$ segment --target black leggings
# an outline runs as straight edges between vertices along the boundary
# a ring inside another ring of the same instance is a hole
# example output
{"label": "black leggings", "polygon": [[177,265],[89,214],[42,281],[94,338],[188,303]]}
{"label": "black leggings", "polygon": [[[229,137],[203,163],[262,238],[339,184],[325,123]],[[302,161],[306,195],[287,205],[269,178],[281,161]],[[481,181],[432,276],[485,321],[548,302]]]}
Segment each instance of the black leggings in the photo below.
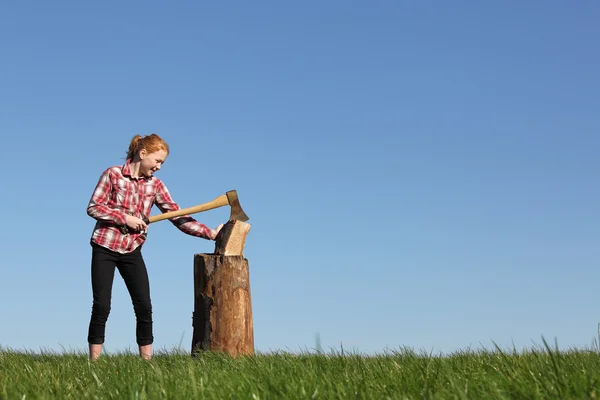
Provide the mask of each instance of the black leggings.
{"label": "black leggings", "polygon": [[131,297],[136,318],[136,334],[137,344],[141,346],[153,344],[152,319],[152,307],[151,303],[149,281],[146,267],[141,252],[141,246],[131,253],[121,254],[92,243],[91,277],[93,294],[93,305],[88,334],[88,343],[93,344],[103,344],[105,339],[105,326],[110,312],[113,281],[116,266],[124,281]]}

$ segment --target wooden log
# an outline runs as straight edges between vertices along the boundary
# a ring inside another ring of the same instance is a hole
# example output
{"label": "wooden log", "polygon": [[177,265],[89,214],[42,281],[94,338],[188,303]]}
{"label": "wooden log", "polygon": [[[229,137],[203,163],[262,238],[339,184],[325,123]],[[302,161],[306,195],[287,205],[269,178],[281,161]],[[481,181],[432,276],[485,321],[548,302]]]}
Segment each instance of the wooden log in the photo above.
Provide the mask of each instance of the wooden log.
{"label": "wooden log", "polygon": [[241,255],[231,255],[208,254],[195,254],[194,263],[194,304],[192,350],[192,356],[196,355],[201,351],[219,351],[224,352],[234,357],[254,354],[254,337],[248,260]]}
{"label": "wooden log", "polygon": [[250,229],[251,225],[243,221],[229,220],[222,228],[219,232],[215,241],[215,249],[214,254],[223,255],[238,255],[243,256],[243,253],[246,237]]}

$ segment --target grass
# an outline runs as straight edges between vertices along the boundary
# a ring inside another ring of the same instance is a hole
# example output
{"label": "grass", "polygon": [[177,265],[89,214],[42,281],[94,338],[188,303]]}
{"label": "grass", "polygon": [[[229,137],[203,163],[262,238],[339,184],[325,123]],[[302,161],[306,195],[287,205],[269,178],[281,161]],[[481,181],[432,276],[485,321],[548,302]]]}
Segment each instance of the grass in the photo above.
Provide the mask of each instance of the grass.
{"label": "grass", "polygon": [[197,358],[177,352],[158,352],[150,362],[144,361],[134,354],[125,353],[102,356],[97,363],[90,363],[84,353],[32,353],[0,349],[0,399],[256,399],[546,399],[596,399],[600,390],[600,353],[597,349],[560,351],[543,340],[543,346],[524,351],[505,351],[497,347],[493,350],[466,350],[443,356],[403,349],[374,356],[346,353],[339,351],[300,354],[284,353],[262,354],[234,359],[219,353],[203,353]]}

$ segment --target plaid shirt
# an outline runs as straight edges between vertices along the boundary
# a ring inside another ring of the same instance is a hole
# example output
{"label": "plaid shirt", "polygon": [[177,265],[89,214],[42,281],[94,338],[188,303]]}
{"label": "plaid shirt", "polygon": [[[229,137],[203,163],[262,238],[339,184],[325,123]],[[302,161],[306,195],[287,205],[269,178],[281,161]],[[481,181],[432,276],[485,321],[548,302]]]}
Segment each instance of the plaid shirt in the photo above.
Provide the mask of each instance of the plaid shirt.
{"label": "plaid shirt", "polygon": [[[94,191],[87,208],[87,214],[97,220],[91,239],[94,243],[119,253],[127,253],[134,250],[146,241],[147,232],[132,232],[124,234],[120,228],[126,225],[126,214],[141,218],[150,216],[151,208],[155,203],[162,213],[181,209],[172,199],[166,187],[161,180],[155,177],[133,178],[130,172],[130,159],[124,165],[110,167],[103,172]],[[189,216],[181,216],[168,219],[179,229],[187,234],[214,241],[215,231],[198,222]]]}

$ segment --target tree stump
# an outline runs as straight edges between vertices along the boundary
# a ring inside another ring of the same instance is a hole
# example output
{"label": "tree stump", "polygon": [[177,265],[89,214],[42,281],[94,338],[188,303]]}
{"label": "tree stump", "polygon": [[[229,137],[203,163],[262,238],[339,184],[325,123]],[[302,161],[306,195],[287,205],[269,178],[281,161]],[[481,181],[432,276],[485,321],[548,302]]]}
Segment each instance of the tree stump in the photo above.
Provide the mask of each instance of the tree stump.
{"label": "tree stump", "polygon": [[243,255],[243,248],[246,236],[250,228],[249,224],[239,221],[229,221],[221,230],[216,240],[214,253],[208,253],[196,254],[194,258],[194,299],[192,357],[200,351],[222,351],[234,357],[254,354],[254,338],[248,261]]}

